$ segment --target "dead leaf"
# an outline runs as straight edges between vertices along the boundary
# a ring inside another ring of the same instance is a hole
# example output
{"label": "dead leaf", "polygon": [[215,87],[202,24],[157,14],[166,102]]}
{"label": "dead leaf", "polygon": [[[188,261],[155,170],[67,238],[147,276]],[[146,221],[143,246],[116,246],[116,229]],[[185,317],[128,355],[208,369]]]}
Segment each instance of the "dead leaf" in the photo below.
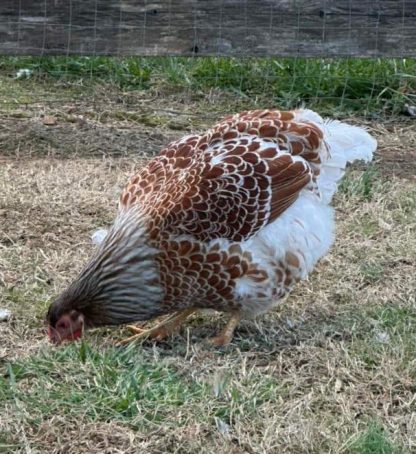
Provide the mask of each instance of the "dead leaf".
{"label": "dead leaf", "polygon": [[49,126],[55,125],[57,124],[57,120],[56,117],[48,115],[45,115],[43,118],[43,124]]}

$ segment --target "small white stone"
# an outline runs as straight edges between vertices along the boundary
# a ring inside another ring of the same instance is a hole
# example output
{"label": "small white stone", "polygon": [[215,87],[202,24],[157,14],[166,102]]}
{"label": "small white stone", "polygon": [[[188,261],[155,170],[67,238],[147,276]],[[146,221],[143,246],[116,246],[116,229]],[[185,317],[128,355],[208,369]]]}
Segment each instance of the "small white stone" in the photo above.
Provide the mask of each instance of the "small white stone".
{"label": "small white stone", "polygon": [[416,106],[405,104],[404,109],[404,113],[405,113],[412,117],[416,117]]}
{"label": "small white stone", "polygon": [[230,426],[225,422],[219,418],[215,417],[215,422],[218,430],[221,434],[225,436],[229,435],[230,431]]}
{"label": "small white stone", "polygon": [[389,334],[387,332],[381,331],[377,331],[376,333],[376,337],[379,342],[381,343],[385,343],[389,342],[390,338]]}
{"label": "small white stone", "polygon": [[338,377],[335,382],[334,388],[336,393],[338,393],[342,390],[343,384],[343,383]]}
{"label": "small white stone", "polygon": [[383,219],[379,218],[378,223],[380,228],[384,229],[382,230],[391,231],[392,229],[392,225],[384,221]]}
{"label": "small white stone", "polygon": [[24,78],[28,78],[32,75],[33,71],[29,69],[25,68],[23,69],[19,69],[16,73],[16,74],[15,78],[18,79]]}
{"label": "small white stone", "polygon": [[293,329],[295,327],[295,323],[294,321],[290,319],[286,319],[286,325],[287,325],[289,329]]}
{"label": "small white stone", "polygon": [[6,309],[4,309],[0,308],[0,322],[3,321],[8,321],[10,318],[12,314],[10,310]]}

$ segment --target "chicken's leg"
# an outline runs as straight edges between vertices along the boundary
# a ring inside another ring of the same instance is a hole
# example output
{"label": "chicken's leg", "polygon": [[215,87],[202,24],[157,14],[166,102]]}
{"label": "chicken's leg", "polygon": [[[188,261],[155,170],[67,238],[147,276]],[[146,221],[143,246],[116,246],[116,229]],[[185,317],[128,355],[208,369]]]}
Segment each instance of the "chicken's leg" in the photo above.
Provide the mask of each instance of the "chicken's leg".
{"label": "chicken's leg", "polygon": [[197,310],[193,308],[189,308],[177,312],[166,318],[155,326],[151,328],[147,329],[142,328],[132,325],[128,325],[127,328],[135,334],[119,342],[120,345],[124,345],[133,341],[140,338],[149,338],[154,339],[159,341],[164,339],[175,332],[175,330],[179,328],[180,324],[190,315]]}
{"label": "chicken's leg", "polygon": [[222,331],[218,335],[214,337],[209,339],[208,342],[214,345],[219,346],[225,346],[229,344],[233,338],[234,332],[239,323],[241,319],[241,315],[240,312],[233,312],[227,324]]}

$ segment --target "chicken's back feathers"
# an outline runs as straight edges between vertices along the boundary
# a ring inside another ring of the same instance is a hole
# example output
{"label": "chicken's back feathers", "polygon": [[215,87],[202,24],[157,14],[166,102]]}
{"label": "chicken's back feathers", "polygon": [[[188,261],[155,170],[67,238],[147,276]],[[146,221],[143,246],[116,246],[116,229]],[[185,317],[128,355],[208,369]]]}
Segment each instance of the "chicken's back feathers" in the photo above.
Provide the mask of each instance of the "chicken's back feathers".
{"label": "chicken's back feathers", "polygon": [[188,234],[200,240],[223,238],[235,241],[241,241],[249,238],[277,217],[293,203],[302,189],[316,190],[316,180],[319,174],[320,164],[327,152],[323,139],[323,132],[314,123],[295,121],[296,113],[265,110],[243,113],[227,118],[205,134],[189,136],[169,145],[155,158],[132,178],[122,194],[120,205],[122,211],[137,202],[151,219],[153,236],[157,236],[160,231],[176,234]]}

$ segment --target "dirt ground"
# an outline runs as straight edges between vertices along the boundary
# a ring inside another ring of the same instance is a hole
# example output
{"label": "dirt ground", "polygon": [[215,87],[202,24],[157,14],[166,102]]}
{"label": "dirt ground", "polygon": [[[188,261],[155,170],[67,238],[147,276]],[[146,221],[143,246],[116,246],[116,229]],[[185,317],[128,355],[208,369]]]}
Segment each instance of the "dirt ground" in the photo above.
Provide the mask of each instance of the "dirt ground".
{"label": "dirt ground", "polygon": [[[7,158],[52,157],[61,158],[134,157],[148,157],[157,154],[166,143],[192,131],[200,131],[209,127],[224,115],[250,108],[250,101],[240,99],[231,94],[213,90],[209,94],[155,93],[146,91],[132,92],[119,92],[107,87],[95,88],[88,99],[75,94],[73,100],[67,98],[72,95],[68,93],[64,99],[47,99],[47,95],[41,92],[28,103],[5,101],[5,108],[1,110],[0,139],[2,161]],[[369,127],[381,141],[378,152],[379,168],[384,175],[393,175],[410,179],[414,177],[416,168],[415,120],[405,116],[391,118],[385,117],[375,121],[351,117],[344,120]],[[254,108],[264,107],[257,102],[253,104]],[[48,124],[48,118],[52,118],[52,124]]]}
{"label": "dirt ground", "polygon": [[[223,392],[231,413],[226,417],[215,411],[211,419],[200,416],[210,414],[212,397],[188,402],[184,407],[169,407],[169,422],[178,418],[179,425],[161,423],[138,431],[128,417],[119,421],[99,414],[89,417],[80,403],[79,412],[60,412],[29,417],[35,411],[34,401],[23,397],[36,394],[34,382],[18,382],[15,393],[22,392],[20,399],[5,392],[0,417],[0,448],[23,452],[139,452],[245,452],[368,452],[351,449],[368,431],[373,421],[382,426],[387,445],[409,453],[416,450],[415,402],[414,398],[416,314],[414,267],[416,252],[416,122],[403,118],[368,121],[353,117],[345,121],[366,125],[380,143],[370,174],[361,165],[350,169],[335,201],[338,223],[336,244],[308,281],[301,284],[277,312],[242,324],[232,345],[220,353],[199,344],[223,323],[219,316],[196,317],[180,335],[159,347],[147,344],[137,352],[152,362],[155,358],[170,367],[174,362],[187,379],[217,387],[222,379],[241,393],[240,399]],[[182,99],[173,93],[162,97],[155,93],[129,94],[92,99],[21,105],[2,110],[0,128],[0,306],[13,312],[10,322],[0,322],[0,365],[5,391],[9,364],[31,361],[33,357],[53,355],[43,333],[43,316],[50,301],[77,272],[92,250],[89,235],[97,228],[109,225],[116,211],[117,197],[128,176],[168,142],[192,131],[199,131],[213,123],[228,102],[234,112],[240,105],[213,92],[204,99]],[[92,331],[88,340],[99,352],[111,347],[122,332],[116,329]],[[47,382],[51,388],[56,380],[70,382],[75,373],[66,371]],[[246,403],[251,402],[256,410],[248,415]],[[258,387],[265,382],[276,383],[263,389]]]}

